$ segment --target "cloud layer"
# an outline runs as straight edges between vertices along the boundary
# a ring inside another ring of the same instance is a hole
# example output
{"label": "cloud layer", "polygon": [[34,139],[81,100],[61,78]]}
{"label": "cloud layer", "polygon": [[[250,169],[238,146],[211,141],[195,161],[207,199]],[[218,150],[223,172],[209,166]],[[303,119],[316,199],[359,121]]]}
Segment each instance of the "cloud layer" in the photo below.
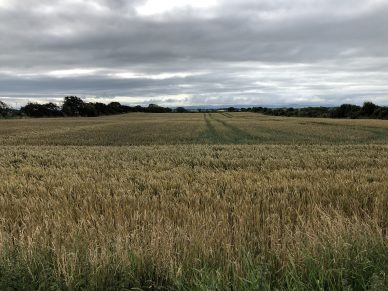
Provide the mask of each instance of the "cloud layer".
{"label": "cloud layer", "polygon": [[0,0],[0,96],[7,97],[10,102],[54,100],[68,94],[86,96],[90,99],[115,100],[130,104],[157,102],[166,105],[230,104],[265,105],[305,104],[332,105],[348,102],[357,104],[367,99],[388,106],[388,16],[388,0],[216,0],[210,1],[178,0],[95,0],[28,0]]}

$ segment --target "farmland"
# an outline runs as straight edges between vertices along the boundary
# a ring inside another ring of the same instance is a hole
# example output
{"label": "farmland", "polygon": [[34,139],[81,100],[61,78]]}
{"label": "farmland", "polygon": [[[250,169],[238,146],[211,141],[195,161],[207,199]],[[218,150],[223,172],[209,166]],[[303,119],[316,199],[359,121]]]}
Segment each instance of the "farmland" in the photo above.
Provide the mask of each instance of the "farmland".
{"label": "farmland", "polygon": [[133,113],[125,115],[94,118],[17,119],[0,120],[0,289],[124,290],[133,288],[187,290],[366,290],[388,290],[388,122],[380,120],[343,120],[273,117],[250,113],[212,113],[156,114]]}

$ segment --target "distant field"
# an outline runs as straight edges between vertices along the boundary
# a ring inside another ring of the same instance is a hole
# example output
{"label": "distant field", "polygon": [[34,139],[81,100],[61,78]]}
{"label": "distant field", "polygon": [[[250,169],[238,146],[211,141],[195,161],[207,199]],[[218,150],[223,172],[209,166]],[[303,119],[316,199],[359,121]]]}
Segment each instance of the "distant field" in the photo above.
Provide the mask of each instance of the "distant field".
{"label": "distant field", "polygon": [[77,118],[0,120],[0,290],[38,289],[43,290],[124,290],[134,288],[172,290],[388,290],[388,121],[374,120],[343,120],[271,117],[250,113],[134,114],[96,118]]}
{"label": "distant field", "polygon": [[5,145],[111,145],[164,145],[187,144],[365,144],[376,143],[380,144],[388,142],[388,121],[380,120],[348,120],[272,117],[251,113],[203,113],[181,114],[154,114],[135,113],[126,115],[92,118],[19,119],[9,120],[0,120],[0,144]]}

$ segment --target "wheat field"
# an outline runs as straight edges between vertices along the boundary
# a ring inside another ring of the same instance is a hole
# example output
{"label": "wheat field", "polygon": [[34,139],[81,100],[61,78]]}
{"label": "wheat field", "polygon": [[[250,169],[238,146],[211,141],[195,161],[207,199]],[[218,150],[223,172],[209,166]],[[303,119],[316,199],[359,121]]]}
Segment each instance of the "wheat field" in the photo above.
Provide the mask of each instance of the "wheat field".
{"label": "wheat field", "polygon": [[152,114],[135,113],[125,115],[95,118],[19,119],[0,121],[0,290],[388,290],[388,122],[379,120],[340,120],[272,117],[251,113],[214,113]]}

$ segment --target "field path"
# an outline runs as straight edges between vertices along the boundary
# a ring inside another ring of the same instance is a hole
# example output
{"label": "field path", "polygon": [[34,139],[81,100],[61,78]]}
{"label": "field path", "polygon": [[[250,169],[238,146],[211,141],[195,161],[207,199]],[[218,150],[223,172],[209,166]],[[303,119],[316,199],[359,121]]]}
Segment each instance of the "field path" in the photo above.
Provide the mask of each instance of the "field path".
{"label": "field path", "polygon": [[204,118],[206,125],[206,130],[202,138],[206,141],[204,142],[217,143],[236,144],[243,143],[251,143],[256,140],[256,137],[248,133],[232,123],[235,118],[233,115],[224,113],[204,113]]}

